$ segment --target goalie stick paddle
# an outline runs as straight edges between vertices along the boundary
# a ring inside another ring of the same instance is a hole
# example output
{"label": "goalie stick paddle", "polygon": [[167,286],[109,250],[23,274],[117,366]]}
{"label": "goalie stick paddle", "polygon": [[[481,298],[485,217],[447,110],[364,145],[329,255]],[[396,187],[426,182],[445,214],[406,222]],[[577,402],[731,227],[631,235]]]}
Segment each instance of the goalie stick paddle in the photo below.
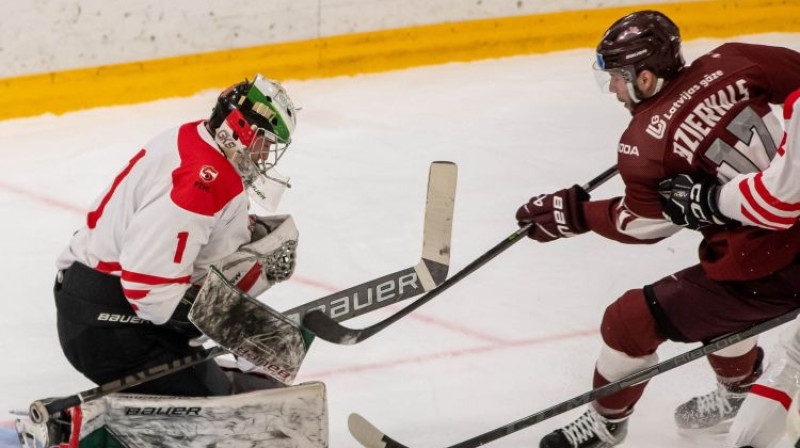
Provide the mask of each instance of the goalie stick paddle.
{"label": "goalie stick paddle", "polygon": [[[800,312],[799,308],[788,313],[755,325],[745,330],[717,338],[707,344],[674,357],[653,366],[633,373],[623,378],[587,392],[533,414],[467,440],[452,445],[446,448],[475,448],[496,440],[593,401],[616,393],[625,388],[647,381],[656,376],[749,338],[767,331],[795,319]],[[348,420],[348,426],[352,435],[359,443],[368,448],[409,448],[385,434],[360,415],[353,413]]]}
{"label": "goalie stick paddle", "polygon": [[[343,326],[321,312],[312,311],[305,316],[302,323],[303,327],[322,339],[336,344],[349,345],[356,344],[365,340],[381,331],[431,300],[476,270],[484,265],[518,241],[525,235],[533,224],[531,223],[522,227],[496,245],[432,291],[426,294],[401,310],[385,319],[370,326],[360,329],[354,329]],[[601,185],[618,173],[615,164],[587,183],[583,187],[588,193]]]}
{"label": "goalie stick paddle", "polygon": [[[366,282],[293,308],[283,313],[288,318],[299,323],[304,315],[314,309],[337,321],[342,321],[421,294],[434,288],[445,280],[449,267],[453,215],[457,178],[457,164],[445,161],[436,161],[430,165],[423,232],[423,244],[422,257],[416,265]],[[100,386],[65,397],[37,400],[30,405],[29,413],[33,423],[44,423],[54,414],[63,410],[173,373],[228,353],[220,346],[195,353],[190,356],[152,367]]]}

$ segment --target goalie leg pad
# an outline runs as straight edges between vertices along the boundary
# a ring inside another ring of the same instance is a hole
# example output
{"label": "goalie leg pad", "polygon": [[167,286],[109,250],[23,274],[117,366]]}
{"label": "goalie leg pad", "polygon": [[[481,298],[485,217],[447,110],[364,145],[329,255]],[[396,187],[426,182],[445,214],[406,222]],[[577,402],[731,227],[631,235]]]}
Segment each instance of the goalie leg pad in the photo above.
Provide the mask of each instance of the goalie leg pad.
{"label": "goalie leg pad", "polygon": [[109,433],[122,444],[133,447],[156,446],[164,448],[204,448],[210,446],[222,446],[233,448],[292,446],[300,448],[328,448],[328,417],[325,385],[319,381],[293,386],[222,397],[195,398],[115,394],[82,405],[83,422],[80,431],[80,441],[101,439],[101,432]]}

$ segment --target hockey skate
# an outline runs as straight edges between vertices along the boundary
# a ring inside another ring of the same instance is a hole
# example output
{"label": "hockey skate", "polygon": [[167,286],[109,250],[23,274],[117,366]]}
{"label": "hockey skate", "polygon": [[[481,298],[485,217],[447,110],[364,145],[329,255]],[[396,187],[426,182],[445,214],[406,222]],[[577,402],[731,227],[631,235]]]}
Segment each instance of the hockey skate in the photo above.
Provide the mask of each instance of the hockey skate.
{"label": "hockey skate", "polygon": [[745,399],[750,388],[750,384],[736,387],[727,387],[719,383],[715,390],[707,394],[695,397],[679,406],[675,412],[675,421],[680,433],[690,434],[701,431],[712,433],[723,433],[727,431]]}
{"label": "hockey skate", "polygon": [[675,412],[675,420],[679,433],[689,435],[701,432],[715,434],[727,432],[746,397],[751,387],[763,372],[763,352],[759,347],[759,353],[754,370],[749,379],[745,384],[734,386],[728,386],[718,383],[716,390],[701,396],[695,397],[680,405]]}
{"label": "hockey skate", "polygon": [[558,429],[543,437],[540,443],[540,448],[609,448],[622,444],[627,434],[627,417],[617,420],[611,420],[599,415],[591,405],[588,410],[573,422],[562,428]]}

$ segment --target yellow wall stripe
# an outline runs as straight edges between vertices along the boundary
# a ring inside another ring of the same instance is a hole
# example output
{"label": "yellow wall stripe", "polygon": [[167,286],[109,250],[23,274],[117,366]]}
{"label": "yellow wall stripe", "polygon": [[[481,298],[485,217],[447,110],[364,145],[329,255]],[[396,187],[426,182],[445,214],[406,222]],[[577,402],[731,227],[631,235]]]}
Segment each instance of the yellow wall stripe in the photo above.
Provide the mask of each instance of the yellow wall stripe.
{"label": "yellow wall stripe", "polygon": [[616,19],[629,12],[642,9],[658,9],[673,18],[680,26],[684,40],[702,37],[722,37],[769,32],[800,32],[800,3],[796,0],[718,0],[573,11],[413,27],[214,52],[208,53],[10,78],[0,79],[0,119],[38,115],[47,112],[56,113],[101,106],[136,103],[177,96],[187,96],[211,88],[221,88],[258,72],[277,79],[303,79],[376,72],[457,61],[466,61],[595,46],[603,31]]}

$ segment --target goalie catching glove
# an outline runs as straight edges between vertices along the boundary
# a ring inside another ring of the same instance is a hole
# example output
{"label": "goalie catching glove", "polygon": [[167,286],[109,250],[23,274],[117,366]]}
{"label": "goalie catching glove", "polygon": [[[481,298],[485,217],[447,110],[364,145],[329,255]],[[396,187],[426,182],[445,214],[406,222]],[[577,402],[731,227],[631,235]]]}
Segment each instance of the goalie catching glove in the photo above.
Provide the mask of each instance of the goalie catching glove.
{"label": "goalie catching glove", "polygon": [[274,284],[289,279],[294,271],[296,260],[296,250],[298,238],[298,232],[291,215],[279,215],[267,217],[251,216],[252,237],[250,242],[240,246],[237,251],[214,264],[227,280],[242,291],[255,298],[267,290]]}

